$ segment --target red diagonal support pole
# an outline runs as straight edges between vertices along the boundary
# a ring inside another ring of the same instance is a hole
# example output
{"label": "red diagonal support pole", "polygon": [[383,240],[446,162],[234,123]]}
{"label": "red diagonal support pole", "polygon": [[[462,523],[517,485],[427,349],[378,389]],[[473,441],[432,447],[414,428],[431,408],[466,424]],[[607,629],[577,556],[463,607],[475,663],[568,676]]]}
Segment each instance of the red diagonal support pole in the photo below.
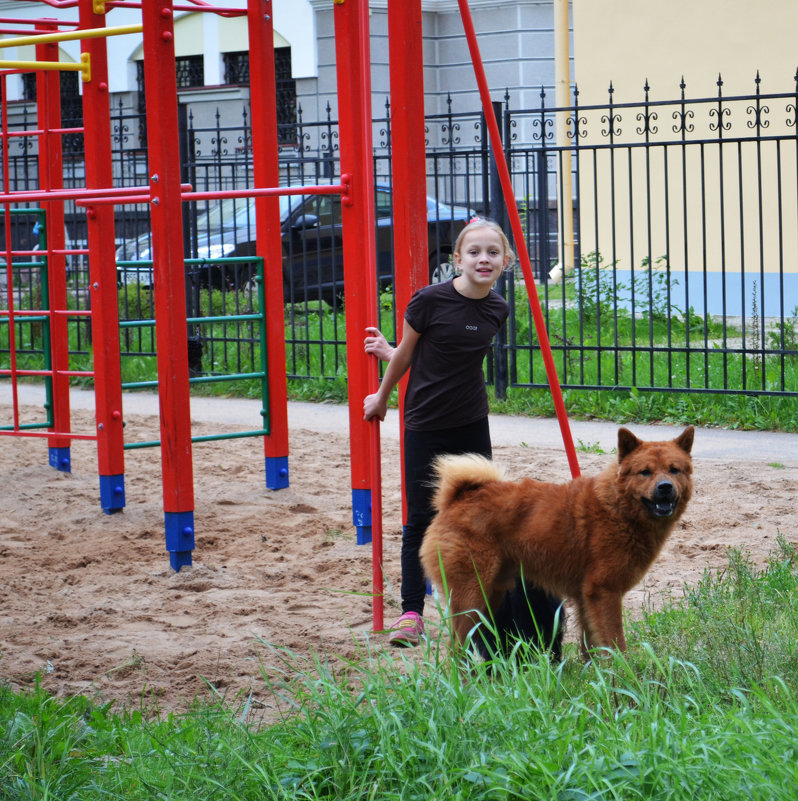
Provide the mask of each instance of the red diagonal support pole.
{"label": "red diagonal support pole", "polygon": [[484,114],[489,132],[492,149],[499,175],[510,221],[513,237],[519,257],[549,383],[572,476],[576,477],[581,474],[578,462],[543,315],[540,306],[520,217],[514,195],[509,170],[505,159],[497,123],[494,114],[487,80],[467,0],[458,0],[465,32],[479,90]]}
{"label": "red diagonal support pole", "polygon": [[[271,489],[285,488],[289,484],[286,362],[281,238],[279,197],[255,197],[257,228],[257,252],[264,260],[268,381],[268,407],[263,412],[269,433],[265,438],[266,486]],[[248,0],[250,84],[250,98],[252,114],[252,146],[254,179],[256,187],[276,187],[279,183],[278,140],[273,32],[273,3],[269,0]]]}
{"label": "red diagonal support pole", "polygon": [[[119,325],[116,283],[114,209],[110,204],[87,208],[92,335],[99,480],[101,507],[108,514],[121,510],[125,505],[124,480],[124,454]],[[87,189],[109,189],[113,184],[106,39],[88,38],[82,41],[81,51],[90,55],[92,80],[83,84],[84,131],[86,183]],[[94,0],[80,0],[81,29],[105,28],[105,16],[94,12]]]}
{"label": "red diagonal support pole", "polygon": [[[47,293],[49,312],[49,331],[52,377],[51,395],[53,431],[67,433],[71,431],[69,388],[69,378],[65,373],[69,368],[67,317],[53,312],[66,309],[66,280],[65,257],[51,252],[55,250],[63,251],[65,247],[63,202],[46,203],[46,219],[48,254],[47,267],[48,284]],[[52,131],[61,127],[60,76],[57,71],[41,70],[36,74],[37,90],[37,106],[39,129],[43,132],[38,136],[39,158],[39,185],[41,190],[57,190],[63,188],[63,153],[61,135]],[[63,472],[71,472],[71,456],[70,439],[61,437],[52,437],[48,439],[50,465]],[[59,61],[57,42],[36,45],[36,59],[42,61]],[[35,26],[38,33],[49,33],[58,29],[51,23],[42,23]]]}
{"label": "red diagonal support pole", "polygon": [[347,344],[349,415],[353,516],[360,545],[372,541],[374,580],[374,630],[383,628],[382,538],[379,421],[366,423],[363,419],[363,398],[378,388],[378,369],[376,360],[363,353],[363,340],[366,326],[377,324],[376,250],[371,105],[370,57],[367,0],[336,0],[334,6],[341,170],[350,179],[350,191],[342,200],[343,245]]}
{"label": "red diagonal support pole", "polygon": [[142,4],[143,35],[147,113],[147,141],[150,177],[151,213],[154,265],[154,290],[161,433],[161,446],[166,544],[174,570],[190,564],[194,545],[194,502],[184,264],[181,220],[182,210],[173,13],[171,0],[150,0]]}

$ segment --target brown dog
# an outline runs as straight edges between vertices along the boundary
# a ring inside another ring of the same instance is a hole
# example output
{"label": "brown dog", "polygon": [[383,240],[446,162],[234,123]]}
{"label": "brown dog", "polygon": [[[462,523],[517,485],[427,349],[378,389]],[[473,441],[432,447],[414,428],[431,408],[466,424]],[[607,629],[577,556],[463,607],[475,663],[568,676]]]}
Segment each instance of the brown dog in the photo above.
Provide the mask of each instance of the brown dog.
{"label": "brown dog", "polygon": [[596,646],[626,648],[622,622],[622,597],[638,583],[653,562],[692,495],[692,447],[695,429],[691,426],[673,441],[643,442],[623,427],[618,431],[618,461],[596,476],[577,478],[563,485],[526,479],[510,482],[496,464],[475,454],[439,457],[435,465],[439,483],[433,502],[438,513],[426,532],[420,554],[425,573],[440,587],[451,593],[450,610],[455,638],[461,645],[487,608],[495,609],[522,570],[524,577],[548,592],[574,600],[583,634],[583,653]]}

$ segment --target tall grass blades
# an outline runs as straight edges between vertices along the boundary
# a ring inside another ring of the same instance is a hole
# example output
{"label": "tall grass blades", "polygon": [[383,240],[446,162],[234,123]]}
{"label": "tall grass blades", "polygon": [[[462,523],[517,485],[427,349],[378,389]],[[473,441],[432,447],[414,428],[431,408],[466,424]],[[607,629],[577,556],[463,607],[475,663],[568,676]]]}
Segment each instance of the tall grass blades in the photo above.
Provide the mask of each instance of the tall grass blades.
{"label": "tall grass blades", "polygon": [[[253,695],[228,701],[217,696],[198,702],[185,714],[153,718],[78,698],[60,702],[36,688],[23,694],[0,688],[0,799],[126,799],[326,799],[344,801],[368,799],[501,801],[507,799],[603,801],[634,799],[724,801],[734,798],[793,801],[798,785],[798,704],[796,660],[798,577],[795,548],[782,539],[766,567],[757,570],[742,552],[730,551],[728,568],[706,577],[681,597],[630,626],[630,651],[624,656],[610,652],[587,665],[577,658],[576,644],[569,644],[561,664],[521,644],[510,659],[450,658],[445,624],[414,652],[388,650],[365,639],[358,659],[342,660],[329,655],[303,658],[262,642],[262,682]],[[268,721],[253,714],[255,709],[272,709]]]}

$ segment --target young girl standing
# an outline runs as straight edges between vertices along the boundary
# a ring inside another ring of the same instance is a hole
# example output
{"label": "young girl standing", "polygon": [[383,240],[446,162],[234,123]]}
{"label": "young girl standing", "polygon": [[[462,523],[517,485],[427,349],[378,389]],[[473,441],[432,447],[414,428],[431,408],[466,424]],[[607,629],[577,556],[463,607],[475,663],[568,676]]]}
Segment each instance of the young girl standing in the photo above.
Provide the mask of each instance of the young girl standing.
{"label": "young girl standing", "polygon": [[[419,559],[420,544],[434,513],[432,506],[432,464],[437,455],[473,452],[491,458],[492,452],[488,418],[489,406],[482,365],[492,341],[508,316],[508,304],[492,287],[501,274],[515,259],[508,241],[500,227],[492,221],[476,217],[462,230],[454,247],[454,263],[460,274],[449,282],[426,286],[415,294],[405,310],[402,338],[394,350],[377,328],[367,328],[365,351],[389,362],[378,392],[364,398],[364,419],[384,419],[390,394],[407,370],[411,370],[404,404],[404,467],[407,519],[403,532],[401,556],[401,588],[402,614],[391,628],[390,643],[397,645],[416,645],[424,631],[423,616],[426,582]],[[532,639],[539,631],[546,647],[555,639],[555,614],[560,602],[519,581],[517,588],[509,593],[501,610],[493,610],[500,637],[506,630]],[[536,621],[529,616],[530,605]],[[520,592],[521,598],[508,597]]]}

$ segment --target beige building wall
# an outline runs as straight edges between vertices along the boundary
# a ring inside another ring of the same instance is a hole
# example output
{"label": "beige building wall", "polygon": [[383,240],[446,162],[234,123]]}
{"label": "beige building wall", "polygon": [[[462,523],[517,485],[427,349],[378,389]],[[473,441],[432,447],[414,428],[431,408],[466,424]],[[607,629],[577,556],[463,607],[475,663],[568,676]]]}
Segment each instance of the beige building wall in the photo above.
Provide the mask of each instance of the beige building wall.
{"label": "beige building wall", "polygon": [[[607,102],[610,80],[613,86],[613,102],[641,104],[617,110],[615,142],[629,143],[629,150],[600,149],[609,142],[606,110],[582,114],[584,137],[580,141],[581,250],[585,254],[598,249],[607,264],[615,262],[621,270],[638,269],[645,258],[669,266],[682,285],[698,286],[696,275],[707,270],[709,305],[717,312],[719,302],[728,300],[734,314],[751,313],[754,289],[767,292],[765,313],[773,310],[775,294],[786,284],[787,304],[798,298],[798,188],[796,184],[798,145],[794,97],[761,100],[761,135],[783,139],[756,145],[756,103],[731,100],[732,96],[756,92],[755,77],[759,69],[762,93],[794,93],[798,51],[798,1],[778,0],[759,3],[744,0],[573,0],[575,76],[581,106]],[[718,98],[718,74],[723,78],[723,104],[643,106],[645,81],[650,85],[649,99],[653,102],[679,98],[682,76],[687,98]],[[698,144],[699,140],[717,139],[717,120],[724,121],[723,144]],[[661,147],[634,148],[646,140],[645,115],[650,114],[648,140]],[[680,114],[686,109],[688,130],[680,131]]]}

